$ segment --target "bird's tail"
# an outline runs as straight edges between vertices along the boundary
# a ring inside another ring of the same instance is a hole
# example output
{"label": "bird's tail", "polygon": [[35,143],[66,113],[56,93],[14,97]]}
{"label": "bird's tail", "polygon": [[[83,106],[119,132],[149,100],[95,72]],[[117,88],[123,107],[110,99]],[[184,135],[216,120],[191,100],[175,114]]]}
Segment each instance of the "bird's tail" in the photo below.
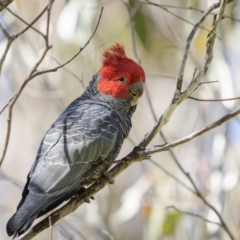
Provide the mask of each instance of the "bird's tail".
{"label": "bird's tail", "polygon": [[69,200],[73,193],[73,191],[72,191],[68,193],[67,193],[62,196],[61,195],[57,195],[53,197],[50,197],[46,198],[43,196],[29,192],[29,193],[20,203],[18,207],[17,211],[8,221],[6,229],[9,236],[15,235],[14,236],[14,237],[18,236],[22,234],[28,230],[31,226],[34,220],[39,217],[45,214],[61,204],[64,201]]}
{"label": "bird's tail", "polygon": [[[19,212],[17,212],[10,218],[7,224],[6,230],[7,228],[7,233],[10,237],[11,236],[13,235],[13,239],[14,238],[22,234],[28,230],[37,216],[38,215],[35,215],[29,218],[24,222],[25,221],[24,220],[20,214],[19,216]],[[22,224],[23,221],[24,223]]]}
{"label": "bird's tail", "polygon": [[33,222],[36,218],[38,214],[39,210],[38,207],[40,204],[39,199],[35,196],[33,194],[29,194],[17,211],[9,220],[6,227],[7,233],[10,236],[14,235],[14,237],[18,236],[22,234],[29,229]]}

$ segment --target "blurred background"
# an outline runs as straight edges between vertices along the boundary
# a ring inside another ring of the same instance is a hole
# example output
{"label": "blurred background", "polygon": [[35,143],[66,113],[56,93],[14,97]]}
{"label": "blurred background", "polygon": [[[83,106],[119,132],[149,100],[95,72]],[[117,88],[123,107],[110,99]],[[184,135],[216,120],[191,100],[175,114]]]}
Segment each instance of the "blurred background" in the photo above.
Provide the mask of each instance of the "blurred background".
{"label": "blurred background", "polygon": [[[154,114],[159,118],[173,98],[177,76],[187,38],[193,26],[201,16],[201,10],[205,10],[213,3],[219,1],[205,0],[155,0],[160,6],[154,6],[144,1],[98,0],[59,0],[54,2],[51,14],[50,29],[50,43],[53,47],[48,53],[38,70],[49,69],[67,61],[87,42],[96,25],[101,7],[104,7],[103,15],[96,33],[90,43],[76,59],[56,72],[42,75],[29,82],[14,107],[10,140],[6,156],[0,171],[0,240],[9,239],[5,230],[6,223],[15,211],[28,173],[34,160],[40,141],[51,124],[70,103],[82,93],[91,78],[101,66],[101,53],[115,42],[123,43],[128,56],[136,61],[140,60],[146,74],[146,90],[133,117],[133,127],[122,148],[119,159],[129,153],[133,148],[155,124]],[[193,189],[192,185],[179,169],[169,151],[152,155],[152,160],[135,163],[115,179],[115,184],[108,186],[96,195],[91,204],[85,204],[53,227],[52,239],[103,240],[176,240],[193,239],[228,240],[229,236],[216,224],[209,223],[200,218],[189,215],[183,212],[198,214],[211,221],[219,223],[217,216],[194,194],[186,186]],[[240,183],[239,179],[240,161],[240,118],[236,118],[192,141],[172,149],[175,155],[185,171],[189,172],[204,197],[221,212],[223,218],[236,239],[240,239]],[[212,83],[203,84],[194,92],[193,96],[202,99],[220,99],[240,96],[240,87],[238,79],[240,75],[240,1],[236,0],[227,7],[225,14],[227,17],[222,21],[214,49],[214,57],[210,67],[203,81]],[[45,47],[44,39],[36,31],[29,29],[12,44],[2,69],[0,84],[0,110],[18,90],[41,55]],[[239,101],[210,102],[187,99],[178,108],[162,131],[169,143],[208,125],[228,113],[239,108]],[[214,15],[210,15],[197,33],[192,44],[185,72],[183,90],[187,87],[192,79],[195,68],[200,69],[204,61],[206,39],[213,22]],[[49,2],[45,0],[15,0],[8,8],[30,24]],[[5,9],[0,14],[0,22],[11,35],[19,32],[27,26]],[[8,108],[0,116],[0,150],[2,154],[6,134]],[[46,13],[33,26],[42,32],[46,32]],[[5,36],[0,32],[0,51],[2,55],[7,43]],[[44,240],[49,238],[49,229],[37,235],[36,240]],[[164,144],[163,138],[159,134],[149,146]],[[135,41],[132,36],[131,23],[133,27]],[[133,53],[136,46],[137,55]],[[178,211],[168,206],[174,206]]]}

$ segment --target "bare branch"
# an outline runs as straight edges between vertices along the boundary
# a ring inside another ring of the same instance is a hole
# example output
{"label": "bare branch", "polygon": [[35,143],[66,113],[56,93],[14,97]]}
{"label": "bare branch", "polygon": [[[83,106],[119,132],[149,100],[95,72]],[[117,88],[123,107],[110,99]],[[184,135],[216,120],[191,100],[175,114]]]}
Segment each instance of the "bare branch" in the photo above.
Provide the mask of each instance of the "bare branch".
{"label": "bare branch", "polygon": [[192,216],[199,218],[206,222],[214,224],[219,226],[222,227],[222,225],[220,223],[209,220],[205,218],[198,214],[193,213],[185,211],[182,211],[178,209],[174,206],[169,206],[165,208],[167,209],[171,209],[171,208],[179,212],[180,213],[181,213]]}
{"label": "bare branch", "polygon": [[[32,74],[36,71],[37,68],[41,63],[45,57],[50,47],[46,48],[38,62],[36,63],[28,77],[23,83],[19,90],[11,99],[10,103],[7,104],[9,107],[7,123],[7,131],[6,135],[5,142],[2,155],[0,159],[0,169],[5,157],[8,146],[9,141],[10,137],[11,128],[12,116],[13,107],[21,93],[27,84],[31,79]],[[4,109],[6,108],[4,105]],[[3,111],[2,109],[1,113]]]}
{"label": "bare branch", "polygon": [[48,6],[46,6],[34,20],[24,29],[20,32],[14,36],[13,36],[15,40],[17,38],[24,33],[30,28],[31,28],[33,24],[37,22],[46,11],[48,8]]}
{"label": "bare branch", "polygon": [[54,1],[55,0],[49,0],[49,2],[47,8],[47,17],[46,32],[46,36],[45,38],[47,48],[49,45],[49,33],[50,21],[51,11],[52,5]]}
{"label": "bare branch", "polygon": [[[160,6],[164,8],[169,8],[186,10],[190,10],[197,11],[201,13],[203,13],[206,11],[190,6],[185,7],[183,6],[168,5],[166,4],[156,4],[155,2],[155,4]],[[235,18],[227,15],[223,15],[223,18],[227,18],[235,21],[240,22],[240,19]],[[141,1],[138,0],[138,2],[142,3],[146,3]],[[210,13],[210,15],[215,15],[215,13]],[[233,0],[229,1],[227,2],[229,3],[233,1]]]}
{"label": "bare branch", "polygon": [[[86,88],[86,87],[82,79],[81,79],[74,73],[64,66],[64,67],[61,68],[67,72],[67,73],[71,75],[79,81],[84,89]],[[55,58],[53,57],[51,58],[55,61],[56,61],[57,64],[60,65],[62,64]]]}
{"label": "bare branch", "polygon": [[7,6],[13,2],[13,0],[0,0],[0,12],[7,7]]}
{"label": "bare branch", "polygon": [[18,15],[12,11],[12,10],[7,7],[6,10],[9,12],[18,19],[22,22],[28,26],[30,26],[31,30],[32,29],[36,32],[40,34],[44,39],[45,37],[45,35],[40,31],[34,27],[32,26],[23,19]]}
{"label": "bare branch", "polygon": [[11,40],[11,36],[10,35],[5,29],[0,22],[0,28],[3,33],[8,40]]}
{"label": "bare branch", "polygon": [[193,100],[205,102],[218,102],[227,101],[240,100],[240,97],[231,98],[219,99],[201,99],[190,96],[188,98]]}
{"label": "bare branch", "polygon": [[162,166],[151,159],[149,161],[152,163],[164,172],[164,173],[172,178],[179,184],[191,192],[196,195],[196,192],[189,187],[183,182],[175,176],[162,167]]}
{"label": "bare branch", "polygon": [[96,26],[92,34],[84,46],[80,48],[78,52],[71,58],[69,60],[62,64],[57,67],[50,69],[37,72],[31,77],[31,79],[35,78],[35,77],[46,73],[55,72],[59,69],[63,67],[75,59],[86,47],[88,45],[95,34],[97,30],[102,16],[103,8],[102,6],[100,13],[98,21]]}
{"label": "bare branch", "polygon": [[146,147],[156,135],[169,120],[173,113],[181,102],[185,100],[197,87],[205,74],[212,59],[213,49],[214,44],[218,27],[222,18],[222,15],[226,5],[221,6],[221,7],[217,16],[217,19],[209,35],[206,45],[206,55],[204,64],[201,70],[183,93],[181,93],[184,71],[186,65],[186,61],[188,56],[191,42],[196,32],[200,25],[206,18],[209,13],[218,7],[219,7],[219,4],[213,4],[203,15],[199,21],[195,26],[188,37],[185,49],[183,58],[179,72],[178,77],[175,93],[172,102],[165,111],[158,121],[154,127],[145,137],[140,144],[142,147]]}
{"label": "bare branch", "polygon": [[[2,68],[4,63],[8,52],[11,46],[14,39],[13,39],[11,36],[8,40],[6,47],[2,56],[0,60],[0,74],[1,76]],[[3,29],[1,23],[0,26],[1,30]]]}
{"label": "bare branch", "polygon": [[[163,10],[174,16],[179,19],[193,26],[195,26],[195,24],[180,16],[179,16],[172,12],[167,9],[168,8],[163,7],[163,5],[154,3],[149,1],[150,0],[145,0],[146,2],[139,1],[140,3],[152,5],[158,7]],[[197,27],[201,29],[202,29],[208,32],[210,32],[210,30],[202,26]]]}
{"label": "bare branch", "polygon": [[170,149],[183,144],[190,141],[199,136],[219,126],[233,118],[240,114],[240,109],[226,115],[204,128],[194,132],[195,133],[189,134],[189,135],[185,137],[175,141],[171,143],[166,144],[163,146],[156,146],[147,150],[146,149],[146,154],[149,155],[158,152],[166,151]]}
{"label": "bare branch", "polygon": [[184,54],[179,71],[177,83],[177,92],[179,92],[180,94],[182,87],[183,80],[185,65],[186,67],[186,62],[188,57],[190,46],[194,36],[198,29],[200,25],[213,10],[219,7],[219,4],[213,4],[203,15],[198,23],[195,25],[190,34],[188,37],[186,46],[185,47]]}
{"label": "bare branch", "polygon": [[5,61],[7,54],[10,48],[12,43],[14,40],[14,38],[10,36],[10,35],[2,25],[0,22],[0,28],[4,35],[7,39],[8,41],[5,49],[0,61],[0,76],[1,74],[1,73],[4,61]]}
{"label": "bare branch", "polygon": [[[177,182],[193,193],[196,194],[196,192],[195,192],[181,181],[182,180],[178,179],[173,175],[166,170],[161,167],[160,165],[155,162],[151,160],[150,160],[153,164],[157,166],[168,175],[175,179]],[[146,84],[145,86],[145,90],[147,98],[148,103],[150,107],[150,110],[155,121],[156,123],[157,121],[157,117],[152,105],[149,92]],[[175,154],[171,148],[169,149],[168,149],[170,154],[174,161],[178,162],[177,156]],[[162,131],[159,131],[160,135],[164,142],[166,143],[168,142],[165,136]],[[167,144],[162,145],[164,146]]]}
{"label": "bare branch", "polygon": [[0,23],[0,28],[2,32],[3,32],[5,36],[8,40],[8,42],[3,54],[0,61],[0,73],[1,75],[2,68],[8,52],[14,40],[16,39],[30,28],[31,28],[34,23],[38,20],[39,20],[42,15],[44,14],[47,9],[47,5],[38,16],[23,30],[17,34],[13,36],[9,36],[11,35],[5,30],[1,24]]}

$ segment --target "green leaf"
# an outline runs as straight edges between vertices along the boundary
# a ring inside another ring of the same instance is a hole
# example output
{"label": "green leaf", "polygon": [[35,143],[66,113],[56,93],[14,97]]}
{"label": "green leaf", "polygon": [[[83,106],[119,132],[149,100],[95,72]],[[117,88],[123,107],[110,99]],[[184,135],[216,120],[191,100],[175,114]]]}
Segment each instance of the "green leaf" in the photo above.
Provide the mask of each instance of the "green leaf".
{"label": "green leaf", "polygon": [[171,212],[173,213],[168,213],[165,217],[165,218],[162,228],[162,235],[165,235],[170,236],[174,234],[180,219],[181,215],[181,213],[175,212]]}

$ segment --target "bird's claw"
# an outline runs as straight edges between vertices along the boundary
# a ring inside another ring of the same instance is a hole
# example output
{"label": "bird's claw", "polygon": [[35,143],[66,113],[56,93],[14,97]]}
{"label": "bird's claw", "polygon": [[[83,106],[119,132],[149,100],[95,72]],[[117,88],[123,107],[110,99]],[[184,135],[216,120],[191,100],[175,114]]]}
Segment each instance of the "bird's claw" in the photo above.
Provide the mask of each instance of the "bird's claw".
{"label": "bird's claw", "polygon": [[85,203],[90,203],[90,199],[94,200],[96,199],[92,196],[88,198],[89,197],[85,197],[81,198],[80,195],[82,193],[86,192],[86,188],[82,186],[78,186],[79,188],[77,192],[78,193],[76,193],[72,196],[79,201],[83,199]]}
{"label": "bird's claw", "polygon": [[83,197],[84,202],[86,203],[90,203],[90,199],[85,197],[84,199]]}
{"label": "bird's claw", "polygon": [[112,178],[110,174],[106,169],[105,171],[104,169],[103,174],[107,179],[109,183],[110,184],[114,184],[115,181],[114,178]]}

